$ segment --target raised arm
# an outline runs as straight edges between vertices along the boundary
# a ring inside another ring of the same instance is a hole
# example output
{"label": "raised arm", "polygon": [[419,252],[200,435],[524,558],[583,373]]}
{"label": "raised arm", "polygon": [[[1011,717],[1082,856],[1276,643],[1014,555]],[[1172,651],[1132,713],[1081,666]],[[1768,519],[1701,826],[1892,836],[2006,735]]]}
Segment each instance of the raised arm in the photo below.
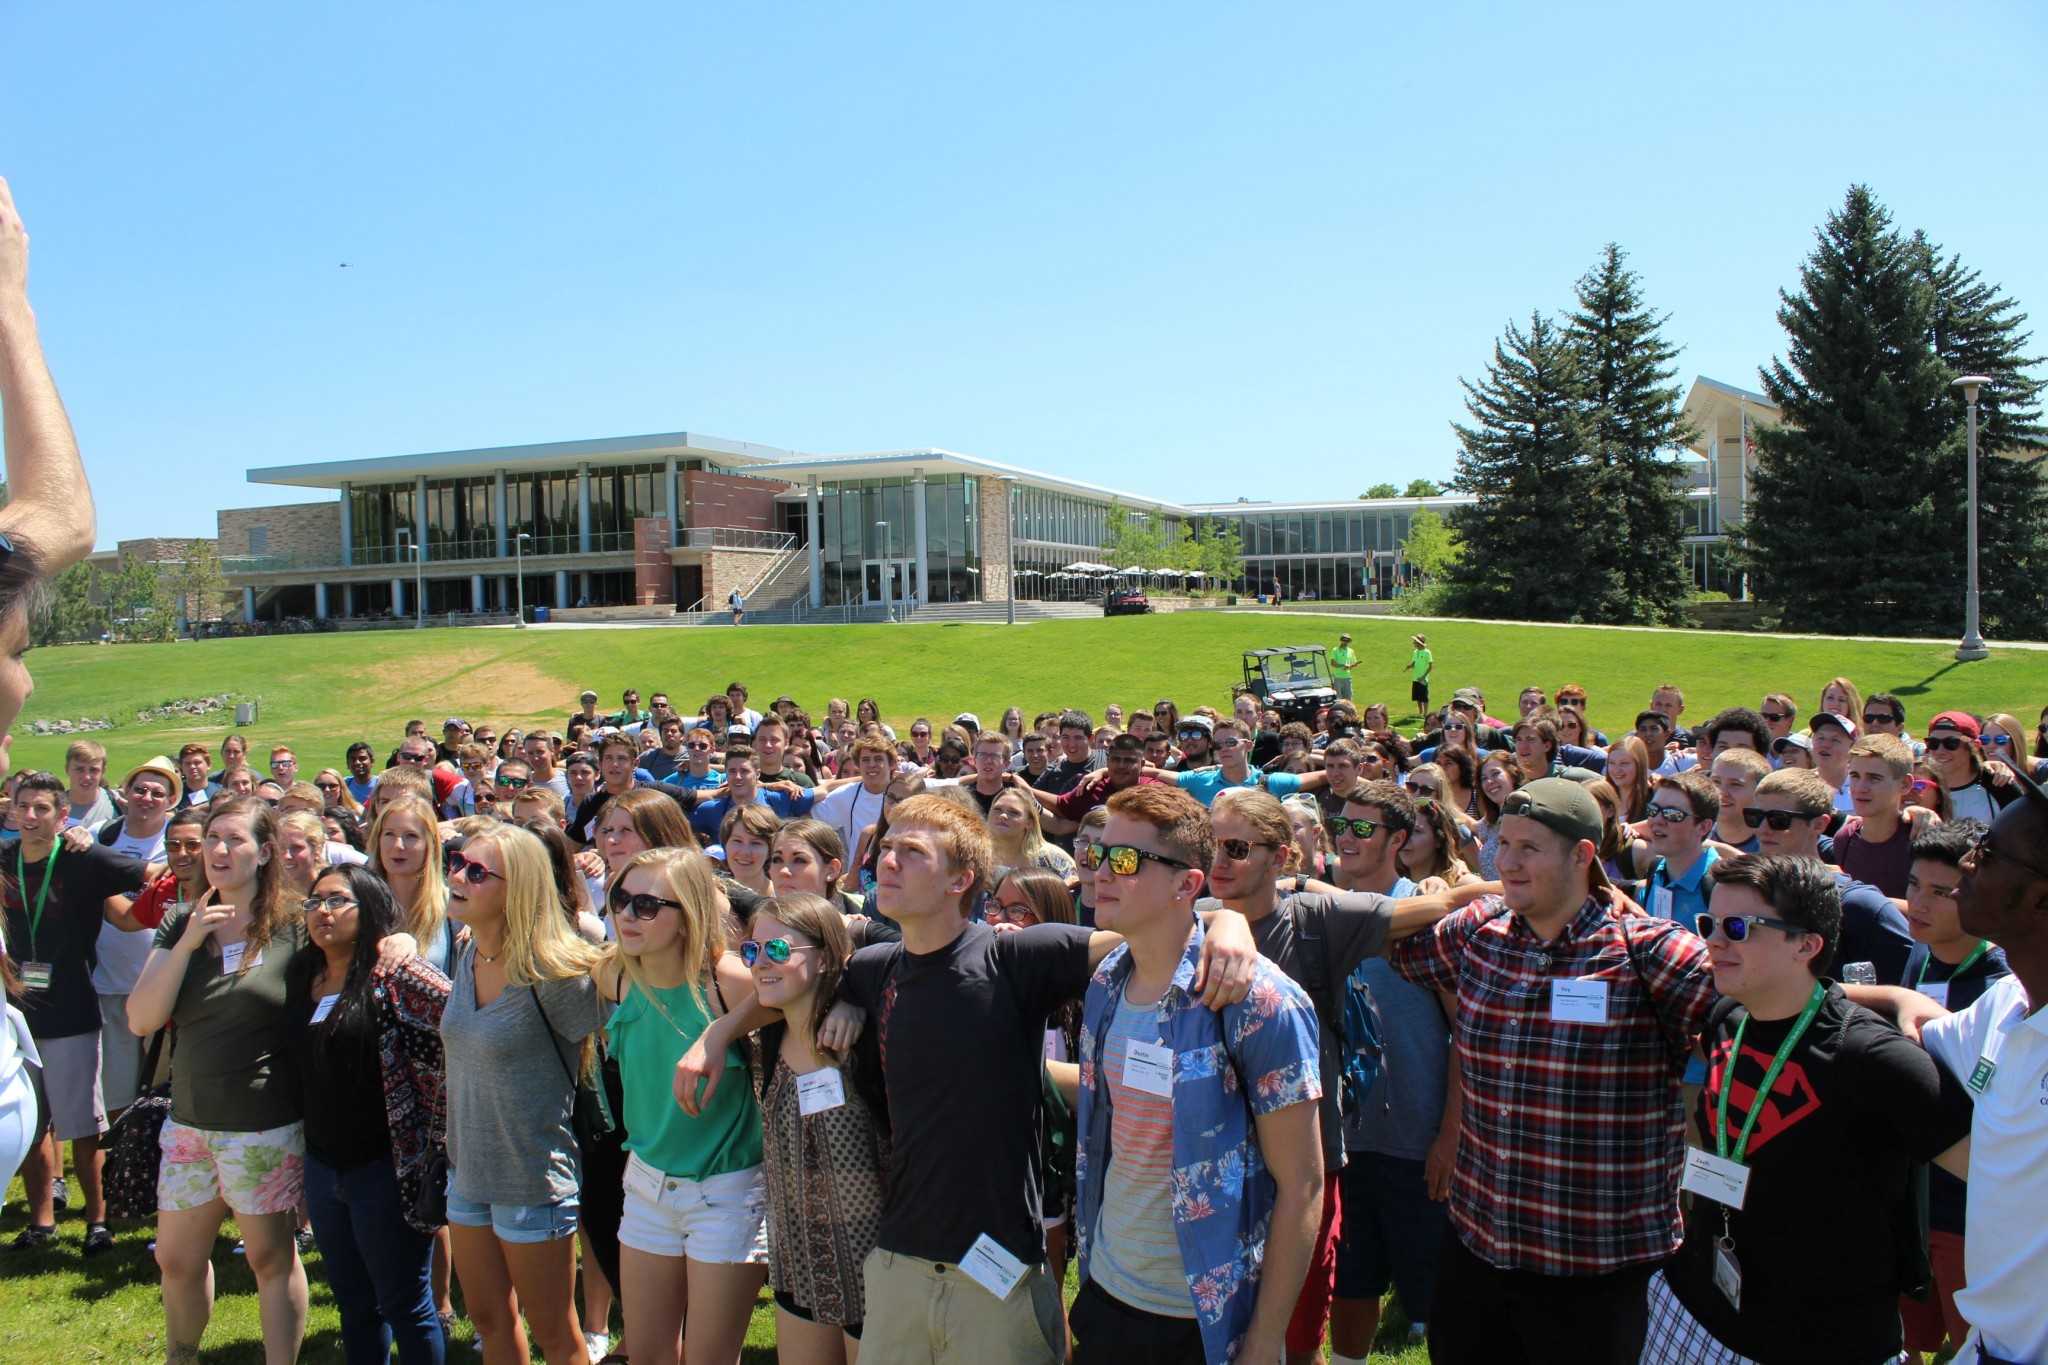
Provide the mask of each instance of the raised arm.
{"label": "raised arm", "polygon": [[0,510],[0,533],[17,534],[35,549],[44,575],[54,575],[82,559],[92,550],[96,529],[91,494],[68,417],[44,357],[27,292],[28,236],[5,181],[0,179],[0,416],[4,416],[4,454],[10,502]]}

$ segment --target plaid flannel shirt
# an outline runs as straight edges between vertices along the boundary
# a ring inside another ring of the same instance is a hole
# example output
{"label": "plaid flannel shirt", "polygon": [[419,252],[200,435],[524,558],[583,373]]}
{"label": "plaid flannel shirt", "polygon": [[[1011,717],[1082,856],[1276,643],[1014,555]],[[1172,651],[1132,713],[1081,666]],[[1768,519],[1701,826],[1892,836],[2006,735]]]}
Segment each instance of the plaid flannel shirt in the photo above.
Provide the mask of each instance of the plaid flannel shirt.
{"label": "plaid flannel shirt", "polygon": [[[1683,1228],[1676,1196],[1685,1143],[1680,1080],[1686,1056],[1716,997],[1704,941],[1672,921],[1640,917],[1621,920],[1590,898],[1555,941],[1544,942],[1498,897],[1487,897],[1399,944],[1390,956],[1395,970],[1416,984],[1456,995],[1455,1041],[1465,1099],[1450,1201],[1450,1218],[1467,1248],[1493,1266],[1557,1275],[1594,1275],[1665,1258],[1679,1246]],[[1558,1022],[1551,1018],[1551,982],[1572,979],[1605,981],[1609,1008],[1605,1024]]]}

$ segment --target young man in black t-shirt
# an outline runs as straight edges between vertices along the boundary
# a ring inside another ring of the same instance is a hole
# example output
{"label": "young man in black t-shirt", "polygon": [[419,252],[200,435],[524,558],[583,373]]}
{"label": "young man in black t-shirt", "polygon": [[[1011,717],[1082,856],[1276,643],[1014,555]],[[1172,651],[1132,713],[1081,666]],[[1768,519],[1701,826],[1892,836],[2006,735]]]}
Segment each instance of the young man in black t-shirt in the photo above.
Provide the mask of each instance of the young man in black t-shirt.
{"label": "young man in black t-shirt", "polygon": [[1645,1365],[1753,1360],[1768,1364],[1890,1361],[1902,1347],[1897,1300],[1913,1259],[1910,1178],[1913,1164],[1937,1159],[1963,1167],[1971,1116],[1968,1095],[1926,1053],[1875,1015],[1851,1003],[1827,977],[1842,928],[1841,893],[1827,867],[1811,859],[1746,855],[1716,864],[1708,910],[1701,918],[1717,988],[1730,1003],[1717,1006],[1700,1041],[1712,1064],[1696,1113],[1706,1146],[1688,1152],[1683,1186],[1692,1193],[1680,1254],[1650,1281]]}
{"label": "young man in black t-shirt", "polygon": [[88,1256],[112,1249],[100,1179],[100,1137],[108,1128],[100,1084],[101,1007],[91,978],[103,921],[131,931],[142,928],[126,914],[143,879],[143,864],[95,843],[83,849],[64,849],[58,837],[69,806],[64,782],[48,773],[30,773],[20,782],[13,802],[22,837],[1,869],[7,950],[26,989],[20,1005],[43,1062],[35,1074],[42,1129],[22,1168],[31,1222],[12,1244],[19,1249],[45,1245],[54,1238],[53,1184],[62,1169],[58,1144],[70,1140],[88,1225],[84,1251]]}

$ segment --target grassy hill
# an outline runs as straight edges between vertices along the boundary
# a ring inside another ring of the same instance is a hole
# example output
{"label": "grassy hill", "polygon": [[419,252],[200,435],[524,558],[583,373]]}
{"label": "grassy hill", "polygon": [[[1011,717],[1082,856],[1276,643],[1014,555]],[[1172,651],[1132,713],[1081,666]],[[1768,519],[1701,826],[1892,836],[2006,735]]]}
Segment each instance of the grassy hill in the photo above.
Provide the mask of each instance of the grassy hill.
{"label": "grassy hill", "polygon": [[[412,716],[437,727],[448,714],[505,726],[564,721],[584,685],[615,706],[622,686],[668,690],[686,712],[736,678],[748,684],[757,707],[787,691],[820,718],[826,698],[873,696],[894,725],[923,714],[941,722],[966,709],[993,725],[1008,704],[1034,711],[1076,704],[1098,718],[1110,700],[1132,709],[1169,695],[1182,705],[1226,705],[1243,649],[1298,642],[1333,644],[1339,630],[1352,631],[1362,661],[1356,695],[1407,709],[1404,666],[1416,623],[1365,618],[1189,613],[1003,626],[750,627],[739,629],[436,629],[140,645],[74,646],[36,650],[28,659],[38,686],[15,729],[15,764],[59,766],[67,740],[26,733],[34,718],[109,717],[118,728],[94,735],[109,748],[111,773],[195,738],[216,745],[232,727],[230,715],[137,724],[134,713],[170,700],[225,692],[261,702],[255,742],[287,740],[300,748],[302,770],[339,762],[346,744],[361,736],[386,744]],[[1888,690],[1904,698],[1915,731],[1938,709],[2008,710],[2030,723],[2048,697],[2048,651],[1999,651],[1986,661],[1960,666],[1947,645],[1437,622],[1425,626],[1437,661],[1435,699],[1464,684],[1483,687],[1495,714],[1511,713],[1520,687],[1581,682],[1590,692],[1594,722],[1610,732],[1627,728],[1658,682],[1677,680],[1688,693],[1687,720],[1701,721],[1726,704],[1756,705],[1767,690],[1788,690],[1808,713],[1827,678],[1846,673],[1866,693]]]}

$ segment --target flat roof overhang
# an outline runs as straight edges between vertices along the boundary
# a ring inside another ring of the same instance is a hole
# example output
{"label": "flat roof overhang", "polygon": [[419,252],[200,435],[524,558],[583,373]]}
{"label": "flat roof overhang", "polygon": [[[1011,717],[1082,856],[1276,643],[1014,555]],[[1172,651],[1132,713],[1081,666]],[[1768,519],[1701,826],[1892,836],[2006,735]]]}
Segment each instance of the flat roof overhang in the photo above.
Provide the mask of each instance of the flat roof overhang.
{"label": "flat roof overhang", "polygon": [[692,458],[708,459],[730,468],[772,466],[793,453],[778,448],[689,432],[677,432],[525,445],[423,453],[374,458],[252,468],[245,474],[250,483],[336,489],[347,483],[383,483],[422,476],[443,477],[554,469],[587,462],[630,464]]}

